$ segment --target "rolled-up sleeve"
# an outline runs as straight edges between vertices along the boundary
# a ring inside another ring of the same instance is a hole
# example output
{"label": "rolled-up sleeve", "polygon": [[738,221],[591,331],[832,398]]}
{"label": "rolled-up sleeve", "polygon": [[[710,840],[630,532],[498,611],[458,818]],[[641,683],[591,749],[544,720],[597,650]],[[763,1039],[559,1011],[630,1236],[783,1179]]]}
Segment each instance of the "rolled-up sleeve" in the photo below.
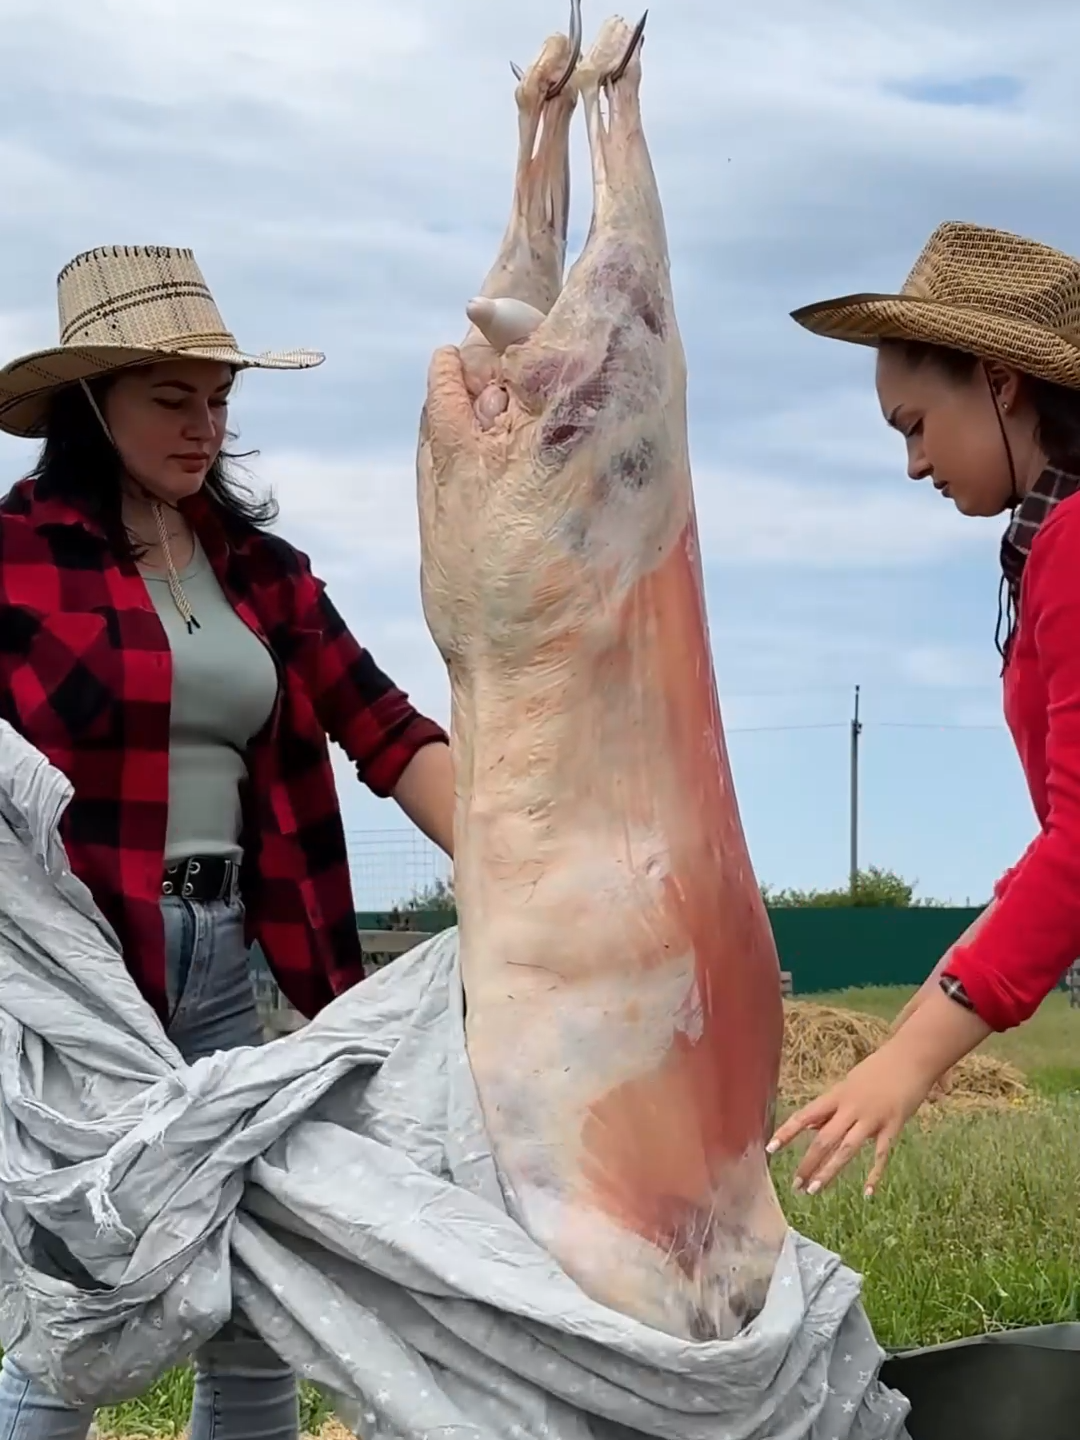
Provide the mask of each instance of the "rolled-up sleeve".
{"label": "rolled-up sleeve", "polygon": [[302,675],[317,715],[329,738],[339,745],[355,765],[360,778],[378,797],[390,797],[411,760],[424,745],[449,742],[444,728],[418,711],[405,693],[379,668],[370,652],[359,644],[328,596],[323,582],[313,575],[304,556],[297,582],[296,627],[290,643],[290,663]]}

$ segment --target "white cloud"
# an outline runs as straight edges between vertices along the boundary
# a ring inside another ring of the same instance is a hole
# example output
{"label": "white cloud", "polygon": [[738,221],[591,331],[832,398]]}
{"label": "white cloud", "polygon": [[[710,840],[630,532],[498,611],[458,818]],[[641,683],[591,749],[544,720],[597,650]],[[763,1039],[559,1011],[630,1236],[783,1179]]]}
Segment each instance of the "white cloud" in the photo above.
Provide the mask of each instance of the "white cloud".
{"label": "white cloud", "polygon": [[[78,93],[139,99],[191,107],[249,95],[285,108],[324,108],[351,83],[384,81],[387,69],[430,49],[434,30],[424,6],[355,0],[344,6],[336,0],[234,0],[225,8],[211,0],[188,0],[180,7],[171,0],[98,0],[92,11],[75,0],[52,0],[47,15],[34,0],[7,0],[4,19],[21,48],[39,54],[60,36],[67,43],[53,50],[52,78]],[[108,71],[93,62],[107,56]]]}
{"label": "white cloud", "polygon": [[700,470],[695,478],[703,554],[730,568],[763,565],[820,569],[870,569],[928,563],[958,552],[983,550],[987,542],[983,529],[964,524],[952,509],[926,495],[879,484],[856,485],[794,479],[761,473]]}
{"label": "white cloud", "polygon": [[986,649],[931,644],[912,647],[900,653],[899,672],[914,685],[937,689],[964,690],[992,683],[1000,667],[995,662],[996,658]]}
{"label": "white cloud", "polygon": [[0,314],[0,354],[3,358],[0,363],[5,363],[8,359],[55,343],[55,308],[52,317],[53,322],[51,331],[43,321],[43,314],[38,310],[11,310]]}
{"label": "white cloud", "polygon": [[301,531],[339,566],[359,573],[406,575],[409,583],[416,583],[420,556],[415,471],[411,458],[358,457],[326,458],[298,452],[273,452],[258,462],[256,482],[267,482],[280,503],[283,534]]}
{"label": "white cloud", "polygon": [[[757,566],[861,570],[929,563],[955,553],[985,554],[995,544],[999,526],[967,524],[948,503],[923,490],[887,483],[851,484],[700,466],[693,477],[704,560],[730,570]],[[416,579],[420,558],[413,455],[324,457],[297,451],[271,451],[257,462],[255,483],[267,482],[279,500],[284,530],[302,532],[342,574],[354,570]]]}

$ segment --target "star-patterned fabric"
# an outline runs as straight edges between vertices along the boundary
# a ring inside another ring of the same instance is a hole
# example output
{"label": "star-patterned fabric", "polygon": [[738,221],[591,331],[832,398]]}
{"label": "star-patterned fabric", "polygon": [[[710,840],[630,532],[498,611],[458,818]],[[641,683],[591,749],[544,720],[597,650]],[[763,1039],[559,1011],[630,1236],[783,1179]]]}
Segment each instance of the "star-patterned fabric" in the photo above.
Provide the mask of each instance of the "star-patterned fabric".
{"label": "star-patterned fabric", "polygon": [[[0,1343],[22,1367],[71,1401],[98,1404],[140,1391],[213,1334],[235,1309],[298,1373],[331,1389],[339,1416],[369,1440],[860,1440],[904,1440],[907,1402],[878,1379],[883,1356],[860,1302],[860,1278],[823,1247],[789,1231],[762,1314],[731,1342],[693,1343],[662,1334],[590,1300],[507,1212],[474,1089],[466,1050],[456,931],[446,932],[327,1005],[305,1029],[267,1046],[225,1052],[185,1066],[122,961],[115,936],[67,864],[57,824],[71,787],[45,758],[0,721],[0,917],[16,917],[0,929]],[[60,1276],[35,1239],[42,1229],[59,1239],[49,1253],[70,1256],[70,1273]]]}

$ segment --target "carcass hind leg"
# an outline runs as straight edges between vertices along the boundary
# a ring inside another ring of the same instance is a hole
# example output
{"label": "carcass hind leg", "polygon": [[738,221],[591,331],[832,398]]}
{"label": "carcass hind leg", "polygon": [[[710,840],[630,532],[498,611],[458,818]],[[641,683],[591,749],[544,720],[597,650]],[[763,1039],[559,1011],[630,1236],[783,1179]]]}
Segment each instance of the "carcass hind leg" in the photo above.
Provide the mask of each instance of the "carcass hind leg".
{"label": "carcass hind leg", "polygon": [[[619,373],[626,383],[623,410],[639,414],[645,395],[630,392],[664,385],[676,392],[684,380],[685,366],[673,311],[666,235],[659,194],[641,122],[639,97],[643,24],[632,27],[622,20],[608,20],[591,50],[580,61],[574,77],[586,110],[593,179],[593,214],[589,235],[535,345],[508,356],[503,372],[527,408],[537,411],[559,396],[550,429],[560,438],[558,459],[565,459],[569,448],[595,429],[592,423],[607,402],[613,377]],[[582,326],[581,315],[590,316],[589,329]],[[630,366],[626,361],[631,352],[639,358]]]}
{"label": "carcass hind leg", "polygon": [[659,192],[643,130],[640,104],[641,52],[644,36],[644,19],[632,28],[622,19],[610,19],[603,26],[594,45],[578,64],[577,81],[586,114],[593,171],[594,195],[593,237],[616,230],[631,231],[637,242],[666,257],[667,243]]}
{"label": "carcass hind leg", "polygon": [[505,407],[506,399],[498,384],[500,351],[508,338],[497,331],[507,328],[487,302],[506,300],[517,302],[509,320],[527,334],[550,310],[561,290],[565,264],[570,196],[569,130],[578,95],[575,69],[580,53],[580,0],[573,0],[570,34],[550,36],[535,62],[521,75],[516,91],[519,137],[511,213],[497,256],[469,309],[470,327],[461,347],[467,386],[476,400],[480,423],[488,423]]}

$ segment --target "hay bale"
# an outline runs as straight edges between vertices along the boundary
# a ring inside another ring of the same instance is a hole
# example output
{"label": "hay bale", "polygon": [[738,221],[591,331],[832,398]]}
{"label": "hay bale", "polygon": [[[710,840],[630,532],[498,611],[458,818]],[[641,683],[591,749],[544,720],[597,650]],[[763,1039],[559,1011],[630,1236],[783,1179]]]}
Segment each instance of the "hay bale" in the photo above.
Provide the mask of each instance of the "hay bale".
{"label": "hay bale", "polygon": [[[880,1017],[808,1001],[785,1001],[785,1031],[779,1090],[780,1103],[788,1108],[804,1105],[843,1078],[851,1068],[876,1050],[889,1036],[891,1024]],[[961,1111],[1013,1109],[1035,1101],[1021,1073],[1015,1067],[988,1055],[974,1054],[959,1062],[935,1088],[924,1111],[937,1114]]]}

